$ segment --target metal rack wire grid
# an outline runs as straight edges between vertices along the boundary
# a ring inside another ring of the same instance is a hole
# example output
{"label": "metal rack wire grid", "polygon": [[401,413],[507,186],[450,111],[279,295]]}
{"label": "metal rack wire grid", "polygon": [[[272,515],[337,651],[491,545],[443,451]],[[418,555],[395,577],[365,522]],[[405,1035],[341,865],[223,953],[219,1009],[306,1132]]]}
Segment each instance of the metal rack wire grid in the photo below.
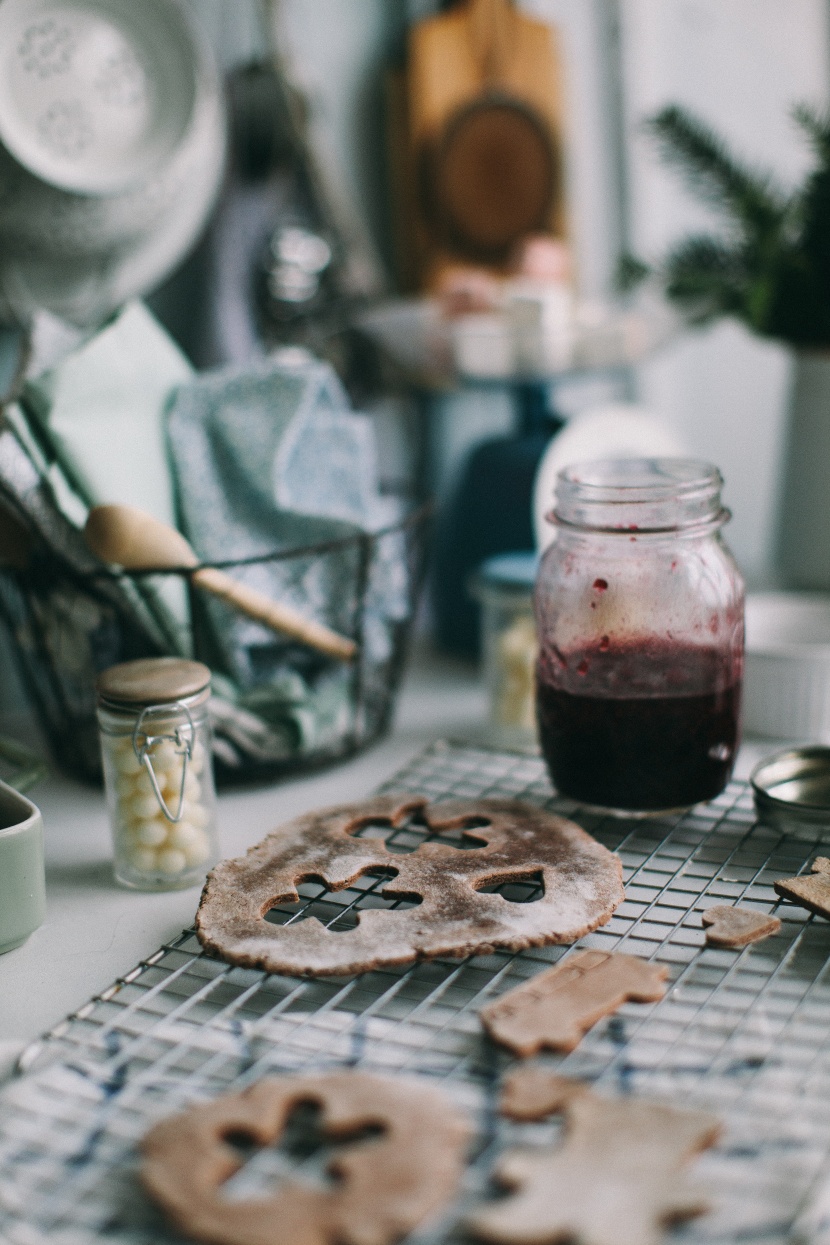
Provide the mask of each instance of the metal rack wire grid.
{"label": "metal rack wire grid", "polygon": [[[748,787],[735,782],[716,800],[677,817],[635,820],[604,817],[553,797],[541,760],[531,757],[439,743],[411,763],[383,790],[417,792],[432,798],[518,797],[572,816],[623,860],[627,898],[608,924],[577,943],[582,948],[621,949],[668,966],[672,985],[662,1003],[625,1005],[614,1017],[596,1025],[572,1054],[542,1061],[570,1077],[585,1078],[609,1095],[629,1094],[714,1111],[726,1126],[719,1145],[698,1159],[693,1173],[712,1209],[676,1232],[686,1242],[830,1243],[830,924],[776,898],[773,880],[807,870],[825,833],[821,828],[785,833],[756,822]],[[518,1125],[499,1119],[496,1106],[500,1078],[516,1062],[485,1039],[477,1015],[481,1006],[570,952],[565,946],[420,963],[346,979],[301,980],[233,967],[204,955],[192,931],[185,931],[92,1000],[24,1054],[18,1074],[0,1094],[0,1240],[5,1245],[147,1245],[180,1240],[142,1194],[137,1181],[137,1143],[153,1122],[189,1104],[243,1088],[264,1076],[346,1067],[429,1078],[472,1115],[478,1130],[460,1197],[443,1219],[415,1232],[418,1245],[464,1239],[462,1222],[473,1206],[493,1196],[489,1176],[500,1153],[515,1144],[550,1145],[560,1124]],[[333,1147],[315,1135],[312,1119],[297,1119],[279,1146],[257,1152],[227,1187],[228,1197],[259,1193],[290,1171],[322,1181]],[[350,927],[361,909],[385,904],[382,877],[365,877],[349,890],[331,893],[318,883],[302,884],[300,903],[280,905],[268,918],[283,923],[315,914],[333,929]],[[706,948],[701,913],[725,901],[777,913],[784,923],[778,936],[740,951]],[[414,823],[386,838],[393,851],[414,850],[425,832]],[[506,898],[532,903],[533,886],[515,882]]]}

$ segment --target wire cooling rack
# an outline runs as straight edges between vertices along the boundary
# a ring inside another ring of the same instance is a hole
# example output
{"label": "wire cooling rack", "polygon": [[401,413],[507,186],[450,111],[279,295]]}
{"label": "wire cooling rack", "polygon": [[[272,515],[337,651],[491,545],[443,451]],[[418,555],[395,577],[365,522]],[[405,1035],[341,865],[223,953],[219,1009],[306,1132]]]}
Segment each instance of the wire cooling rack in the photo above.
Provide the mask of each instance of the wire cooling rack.
{"label": "wire cooling rack", "polygon": [[[438,743],[383,788],[421,793],[433,799],[492,796],[519,797],[571,815],[623,859],[627,898],[607,926],[578,942],[580,947],[624,950],[668,965],[672,984],[663,1002],[648,1006],[629,1004],[591,1031],[572,1055],[544,1059],[550,1067],[596,1083],[601,1093],[630,1094],[715,1111],[726,1125],[721,1142],[698,1160],[694,1172],[713,1209],[676,1233],[683,1242],[830,1242],[830,924],[776,898],[772,881],[808,868],[822,837],[821,829],[786,834],[756,823],[747,786],[734,782],[721,797],[676,818],[624,820],[587,813],[566,801],[553,799],[541,760]],[[484,1038],[476,1015],[484,1004],[569,952],[561,947],[430,962],[343,979],[305,981],[232,967],[205,955],[188,930],[97,996],[23,1055],[21,1074],[0,1093],[0,1241],[5,1245],[146,1245],[179,1241],[143,1196],[136,1181],[136,1143],[154,1121],[190,1103],[244,1087],[265,1075],[349,1066],[436,1080],[476,1121],[477,1134],[460,1199],[442,1219],[415,1234],[418,1245],[463,1240],[462,1220],[473,1205],[492,1195],[488,1181],[495,1160],[506,1146],[549,1144],[560,1126],[508,1124],[495,1113],[500,1077],[515,1062]],[[311,1122],[299,1120],[279,1147],[257,1153],[228,1187],[229,1196],[251,1195],[290,1170],[321,1181],[333,1147],[315,1138]],[[739,952],[706,948],[700,914],[715,903],[739,903],[782,917],[780,935]],[[275,909],[269,919],[282,923],[315,914],[335,928],[349,928],[362,908],[384,905],[383,879],[363,878],[356,888],[329,894],[317,883],[302,884],[300,903]],[[414,824],[386,838],[393,851],[414,850],[425,833]],[[519,883],[504,894],[516,902],[533,902],[533,886]]]}

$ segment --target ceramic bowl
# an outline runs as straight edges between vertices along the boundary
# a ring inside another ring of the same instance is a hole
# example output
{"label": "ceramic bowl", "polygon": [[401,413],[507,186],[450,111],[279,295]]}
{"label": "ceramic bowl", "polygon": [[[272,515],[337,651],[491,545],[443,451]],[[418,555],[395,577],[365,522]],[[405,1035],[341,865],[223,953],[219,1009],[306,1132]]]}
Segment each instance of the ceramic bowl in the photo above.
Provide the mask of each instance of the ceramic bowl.
{"label": "ceramic bowl", "polygon": [[0,782],[0,954],[13,950],[24,942],[43,921],[45,914],[45,888],[42,816],[34,804],[5,783]]}
{"label": "ceramic bowl", "polygon": [[746,610],[746,663],[744,689],[744,728],[747,733],[774,738],[830,742],[830,595],[781,593],[748,594]]}
{"label": "ceramic bowl", "polygon": [[139,182],[171,154],[184,137],[193,109],[197,87],[194,58],[178,10],[155,0],[72,0],[5,0],[0,7],[0,140],[23,167],[53,186],[85,194],[115,193]]}
{"label": "ceramic bowl", "polygon": [[218,70],[202,37],[178,0],[3,0],[0,10],[0,320],[23,323],[41,308],[79,325],[96,325],[127,299],[151,289],[176,265],[201,231],[222,177],[225,146],[225,117]]}

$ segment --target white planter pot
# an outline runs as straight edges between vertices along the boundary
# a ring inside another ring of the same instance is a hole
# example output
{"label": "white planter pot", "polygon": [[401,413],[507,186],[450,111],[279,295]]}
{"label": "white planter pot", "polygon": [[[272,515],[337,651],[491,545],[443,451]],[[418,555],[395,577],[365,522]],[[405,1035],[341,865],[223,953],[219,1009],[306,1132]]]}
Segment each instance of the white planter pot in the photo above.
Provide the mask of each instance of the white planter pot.
{"label": "white planter pot", "polygon": [[784,586],[792,588],[830,591],[830,352],[824,353],[796,353],[794,361],[788,425],[785,437],[777,539],[777,564]]}

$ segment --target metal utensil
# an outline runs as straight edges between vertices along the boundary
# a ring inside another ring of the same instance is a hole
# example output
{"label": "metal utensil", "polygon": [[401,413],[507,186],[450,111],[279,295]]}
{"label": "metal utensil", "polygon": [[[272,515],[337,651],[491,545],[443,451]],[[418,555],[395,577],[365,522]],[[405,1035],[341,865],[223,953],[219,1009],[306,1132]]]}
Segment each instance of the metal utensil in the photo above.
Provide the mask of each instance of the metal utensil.
{"label": "metal utensil", "polygon": [[830,829],[830,747],[815,745],[784,750],[760,762],[754,769],[750,777],[756,808],[762,820],[785,829],[792,829],[794,822],[810,826],[823,825]]}

